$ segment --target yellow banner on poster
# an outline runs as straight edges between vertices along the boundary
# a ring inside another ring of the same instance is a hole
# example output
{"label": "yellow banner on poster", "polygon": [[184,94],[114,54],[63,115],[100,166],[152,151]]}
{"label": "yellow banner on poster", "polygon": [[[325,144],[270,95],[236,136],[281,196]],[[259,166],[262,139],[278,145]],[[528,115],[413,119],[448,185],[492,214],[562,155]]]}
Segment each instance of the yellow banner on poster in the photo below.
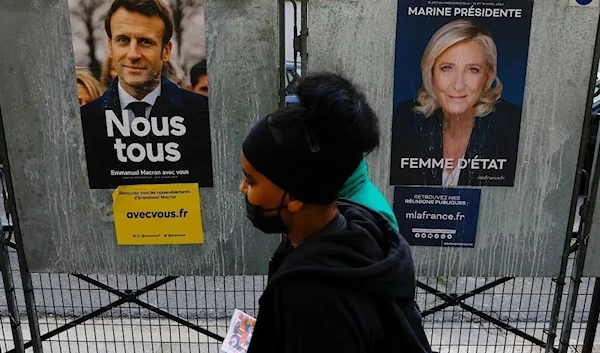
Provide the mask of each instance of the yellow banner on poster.
{"label": "yellow banner on poster", "polygon": [[134,185],[126,186],[119,186],[113,193],[113,211],[116,231],[117,245],[148,245],[171,244],[198,244],[203,243],[203,235],[200,198],[198,184],[187,184]]}

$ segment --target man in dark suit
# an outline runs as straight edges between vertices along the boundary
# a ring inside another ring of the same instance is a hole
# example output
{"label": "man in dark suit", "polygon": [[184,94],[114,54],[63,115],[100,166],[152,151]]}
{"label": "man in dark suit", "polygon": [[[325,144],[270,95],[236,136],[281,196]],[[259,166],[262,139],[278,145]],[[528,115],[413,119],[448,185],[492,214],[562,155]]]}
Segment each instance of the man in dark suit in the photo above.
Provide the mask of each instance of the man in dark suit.
{"label": "man in dark suit", "polygon": [[160,0],[114,0],[106,18],[105,27],[108,38],[109,57],[118,75],[102,96],[82,107],[81,112],[90,187],[94,189],[113,188],[119,185],[136,184],[155,184],[175,182],[196,182],[205,187],[212,186],[212,172],[210,126],[208,116],[208,101],[205,97],[177,86],[161,73],[164,64],[168,62],[172,47],[171,38],[173,27],[170,11]]}

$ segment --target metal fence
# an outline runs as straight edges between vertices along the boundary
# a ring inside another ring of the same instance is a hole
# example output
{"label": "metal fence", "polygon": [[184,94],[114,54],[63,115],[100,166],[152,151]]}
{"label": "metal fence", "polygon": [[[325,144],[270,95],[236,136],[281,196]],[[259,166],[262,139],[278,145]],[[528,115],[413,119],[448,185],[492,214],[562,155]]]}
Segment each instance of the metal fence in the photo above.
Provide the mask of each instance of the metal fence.
{"label": "metal fence", "polygon": [[[231,277],[99,275],[33,273],[32,278],[35,301],[35,309],[40,328],[41,346],[44,352],[218,352],[233,309],[239,308],[255,316],[258,306],[257,301],[265,285],[265,276],[239,276]],[[547,341],[556,281],[551,278],[428,277],[419,279],[418,301],[423,313],[426,330],[435,351],[443,352],[542,352]],[[20,321],[26,349],[32,344],[27,320],[23,286],[20,280],[15,280],[14,292],[5,287],[0,298],[0,313],[2,317],[2,330],[0,334],[0,351],[5,352],[16,352],[11,327]],[[581,283],[569,344],[569,352],[582,352],[585,331],[591,306],[595,280],[584,278]],[[10,248],[9,255],[13,278],[20,279],[20,274],[16,250]],[[558,337],[561,330],[570,285],[568,281],[558,318]],[[17,319],[10,316],[7,298],[14,293],[18,310],[21,315]]]}

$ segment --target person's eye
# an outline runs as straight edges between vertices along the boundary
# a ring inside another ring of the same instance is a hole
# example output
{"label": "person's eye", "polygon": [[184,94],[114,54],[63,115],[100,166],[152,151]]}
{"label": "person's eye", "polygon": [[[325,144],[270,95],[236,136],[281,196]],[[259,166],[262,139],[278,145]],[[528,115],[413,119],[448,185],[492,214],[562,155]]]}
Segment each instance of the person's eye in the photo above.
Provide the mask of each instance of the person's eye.
{"label": "person's eye", "polygon": [[471,68],[470,67],[470,72],[474,74],[476,74],[480,72],[480,69],[475,67]]}
{"label": "person's eye", "polygon": [[451,71],[451,67],[447,65],[441,67],[441,71],[446,72],[447,72]]}

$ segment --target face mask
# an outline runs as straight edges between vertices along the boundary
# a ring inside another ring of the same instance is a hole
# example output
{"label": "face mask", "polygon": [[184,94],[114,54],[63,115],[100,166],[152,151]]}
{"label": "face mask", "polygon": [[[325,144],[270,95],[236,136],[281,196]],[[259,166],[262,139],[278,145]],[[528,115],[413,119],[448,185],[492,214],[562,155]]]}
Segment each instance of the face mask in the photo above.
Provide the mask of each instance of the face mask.
{"label": "face mask", "polygon": [[[265,209],[260,206],[252,204],[249,201],[247,195],[245,199],[246,205],[247,217],[252,223],[254,227],[267,234],[282,233],[287,233],[288,231],[287,227],[282,220],[280,216],[281,214],[281,210],[286,207],[283,203],[285,199],[285,192],[284,194],[279,207],[269,209]],[[265,212],[278,211],[276,215],[265,215]]]}

